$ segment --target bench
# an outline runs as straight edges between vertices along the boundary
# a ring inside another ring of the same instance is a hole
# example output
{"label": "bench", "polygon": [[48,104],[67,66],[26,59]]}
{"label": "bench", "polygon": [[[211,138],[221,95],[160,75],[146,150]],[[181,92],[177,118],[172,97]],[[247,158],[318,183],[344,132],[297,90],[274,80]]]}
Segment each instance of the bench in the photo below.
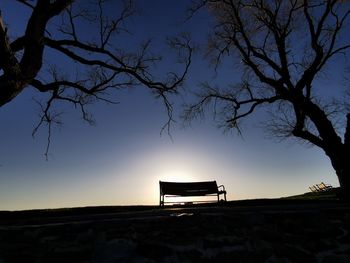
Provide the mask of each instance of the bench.
{"label": "bench", "polygon": [[322,182],[321,183],[316,185],[320,192],[321,191],[327,191],[333,188],[332,187],[332,186],[328,184],[326,184]]}
{"label": "bench", "polygon": [[175,202],[165,202],[165,197],[178,197],[201,196],[217,196],[217,201],[220,202],[220,195],[224,195],[224,201],[226,201],[226,191],[224,185],[217,186],[216,181],[192,182],[169,182],[159,181],[160,191],[160,206],[164,206],[165,203],[177,203]]}
{"label": "bench", "polygon": [[308,188],[312,191],[310,192],[322,192],[327,191],[333,188],[332,187],[332,186],[328,184],[326,184],[322,182],[319,184],[317,184],[310,187]]}
{"label": "bench", "polygon": [[314,186],[310,186],[309,188],[311,191],[312,192],[319,192],[319,190],[316,186],[312,185]]}

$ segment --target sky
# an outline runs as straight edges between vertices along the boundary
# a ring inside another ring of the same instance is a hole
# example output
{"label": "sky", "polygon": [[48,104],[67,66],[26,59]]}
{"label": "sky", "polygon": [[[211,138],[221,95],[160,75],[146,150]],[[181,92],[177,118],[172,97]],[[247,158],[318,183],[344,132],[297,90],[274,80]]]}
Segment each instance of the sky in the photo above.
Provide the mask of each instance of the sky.
{"label": "sky", "polygon": [[[35,100],[43,96],[28,88],[11,102],[0,108],[0,141],[0,210],[12,210],[107,205],[157,205],[159,201],[159,180],[168,181],[198,181],[215,180],[226,187],[228,200],[235,200],[259,198],[273,198],[301,194],[308,191],[308,187],[317,183],[323,182],[338,186],[338,180],[327,157],[320,149],[307,147],[297,144],[294,140],[279,142],[269,139],[259,126],[264,113],[257,113],[245,123],[243,138],[231,133],[223,133],[209,115],[205,120],[193,121],[191,126],[185,128],[180,118],[182,106],[191,95],[187,91],[205,81],[221,84],[229,82],[235,77],[233,66],[219,68],[219,75],[215,74],[208,61],[203,59],[204,45],[208,35],[211,20],[206,12],[199,13],[190,20],[185,21],[189,1],[138,0],[137,3],[139,14],[131,19],[128,28],[132,33],[129,40],[121,40],[121,45],[133,47],[143,39],[152,38],[155,50],[163,54],[165,60],[158,69],[160,76],[166,68],[172,71],[174,57],[164,44],[166,37],[186,31],[191,33],[193,40],[198,43],[199,50],[195,55],[186,83],[184,95],[173,98],[176,122],[171,127],[171,137],[164,133],[160,135],[161,129],[167,118],[164,105],[145,88],[139,87],[121,91],[116,94],[119,105],[110,105],[98,102],[89,108],[96,120],[96,126],[90,126],[83,122],[79,114],[70,107],[64,107],[63,126],[54,128],[52,138],[49,160],[45,161],[46,133],[43,129],[32,139],[32,131],[38,120],[38,107]],[[28,9],[9,0],[3,0],[0,4],[3,18],[8,26],[11,38],[20,35],[28,18]],[[65,58],[56,55],[47,51],[48,56],[53,56],[63,67],[67,67]],[[90,29],[83,27],[84,32],[88,33]]]}

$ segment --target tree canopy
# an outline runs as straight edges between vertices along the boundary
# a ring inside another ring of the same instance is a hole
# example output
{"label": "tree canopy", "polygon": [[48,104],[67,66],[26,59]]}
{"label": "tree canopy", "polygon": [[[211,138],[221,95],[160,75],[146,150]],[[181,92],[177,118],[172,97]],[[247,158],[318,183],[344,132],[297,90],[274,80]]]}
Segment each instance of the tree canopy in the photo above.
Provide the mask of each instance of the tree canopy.
{"label": "tree canopy", "polygon": [[[71,0],[40,0],[36,1],[16,0],[18,5],[25,5],[30,13],[23,35],[12,37],[11,32],[0,14],[0,108],[16,98],[22,91],[28,87],[32,88],[38,92],[48,94],[46,101],[40,101],[41,113],[40,120],[34,129],[33,134],[43,125],[47,125],[48,131],[48,147],[49,147],[52,124],[60,122],[60,110],[55,109],[55,104],[62,102],[74,105],[80,112],[85,121],[93,124],[93,118],[86,109],[86,105],[90,104],[96,101],[104,101],[108,103],[115,103],[113,92],[135,86],[145,87],[164,102],[168,115],[168,120],[163,128],[167,128],[172,120],[172,105],[168,98],[169,94],[177,93],[178,89],[183,83],[191,62],[192,50],[189,38],[185,36],[174,38],[168,41],[178,55],[178,60],[183,66],[180,72],[170,72],[161,77],[154,72],[154,65],[161,61],[161,56],[150,52],[151,40],[145,39],[136,50],[134,45],[129,46],[120,44],[127,42],[128,35],[127,20],[135,14],[135,7],[133,1],[129,0],[115,2],[104,0],[85,1]],[[62,66],[57,61],[57,56],[64,56],[71,64]],[[50,50],[56,54],[52,57],[47,50]]]}
{"label": "tree canopy", "polygon": [[[350,194],[350,167],[346,158],[350,153],[350,123],[349,104],[344,95],[340,93],[338,87],[327,87],[335,97],[331,98],[319,91],[318,78],[330,63],[349,53],[350,41],[348,36],[349,28],[350,2],[335,0],[287,0],[200,0],[192,11],[196,12],[201,8],[208,8],[215,19],[208,47],[209,53],[216,66],[228,59],[241,68],[241,82],[225,87],[214,86],[204,83],[198,92],[197,101],[187,107],[184,117],[189,120],[203,113],[209,104],[213,103],[216,116],[220,116],[226,128],[240,130],[240,123],[259,109],[268,107],[273,114],[272,118],[266,125],[276,136],[295,137],[321,148],[330,159],[340,181],[340,185]],[[343,125],[337,126],[340,117],[343,121]]]}

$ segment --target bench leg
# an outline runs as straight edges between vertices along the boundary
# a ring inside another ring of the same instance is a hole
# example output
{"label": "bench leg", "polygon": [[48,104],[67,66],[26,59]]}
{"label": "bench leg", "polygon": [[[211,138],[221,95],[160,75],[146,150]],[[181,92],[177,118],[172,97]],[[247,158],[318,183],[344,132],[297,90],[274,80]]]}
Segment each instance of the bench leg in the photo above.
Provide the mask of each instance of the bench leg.
{"label": "bench leg", "polygon": [[160,195],[160,201],[159,206],[161,206],[159,207],[164,206],[164,194],[162,199],[162,195]]}

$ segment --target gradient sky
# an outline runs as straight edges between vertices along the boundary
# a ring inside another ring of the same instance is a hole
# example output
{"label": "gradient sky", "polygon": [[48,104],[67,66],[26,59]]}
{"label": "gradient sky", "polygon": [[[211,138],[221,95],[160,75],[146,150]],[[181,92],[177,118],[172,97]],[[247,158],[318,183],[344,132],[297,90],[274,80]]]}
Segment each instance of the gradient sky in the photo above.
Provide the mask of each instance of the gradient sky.
{"label": "gradient sky", "polygon": [[[233,133],[223,134],[209,116],[205,121],[194,121],[191,127],[183,128],[178,116],[181,112],[181,105],[190,98],[189,94],[174,98],[176,123],[172,126],[171,132],[173,141],[166,134],[160,135],[161,127],[167,119],[166,112],[161,102],[156,100],[147,89],[138,87],[117,93],[118,105],[109,105],[98,103],[90,107],[97,122],[96,126],[92,127],[83,122],[79,114],[69,107],[65,107],[64,125],[54,129],[49,161],[45,161],[46,135],[44,129],[33,139],[31,135],[33,127],[38,120],[38,107],[32,98],[38,98],[38,94],[29,88],[12,102],[0,108],[1,137],[0,160],[0,210],[8,210],[105,205],[138,205],[158,204],[159,197],[158,180],[181,181],[192,181],[215,180],[226,187],[229,200],[278,197],[304,193],[308,191],[308,186],[324,181],[338,187],[338,181],[329,161],[323,152],[317,148],[307,148],[292,141],[277,142],[266,138],[266,134],[259,126],[264,114],[258,113],[244,124],[244,140]],[[163,44],[166,37],[185,31],[190,32],[195,42],[204,44],[209,30],[210,19],[204,11],[187,22],[183,22],[189,1],[138,0],[137,5],[141,14],[132,18],[129,25],[130,30],[133,34],[127,45],[132,46],[149,37],[153,39],[154,49],[163,54],[165,61],[160,68],[173,68],[172,55]],[[233,66],[220,67],[220,73],[217,77],[200,51],[195,56],[187,81],[186,89],[191,89],[203,81],[221,84],[230,82],[235,76]],[[1,0],[0,9],[12,37],[20,34],[28,16],[28,9],[8,0]],[[337,73],[329,72],[330,77]]]}

